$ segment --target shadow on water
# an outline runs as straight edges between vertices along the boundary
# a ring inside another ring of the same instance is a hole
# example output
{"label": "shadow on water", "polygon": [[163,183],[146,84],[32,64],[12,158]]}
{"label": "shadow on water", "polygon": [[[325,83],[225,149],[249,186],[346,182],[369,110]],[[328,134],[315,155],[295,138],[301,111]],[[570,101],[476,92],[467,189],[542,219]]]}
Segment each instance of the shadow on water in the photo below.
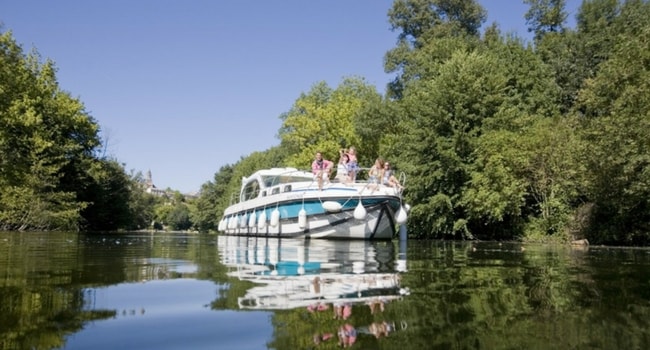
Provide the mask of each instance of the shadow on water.
{"label": "shadow on water", "polygon": [[398,242],[331,241],[320,240],[302,241],[247,237],[152,233],[102,235],[35,233],[0,233],[0,349],[112,349],[116,347],[160,349],[190,348],[295,349],[352,347],[362,349],[568,349],[647,348],[650,344],[650,250],[595,247],[565,247],[492,242],[408,241],[405,245]]}

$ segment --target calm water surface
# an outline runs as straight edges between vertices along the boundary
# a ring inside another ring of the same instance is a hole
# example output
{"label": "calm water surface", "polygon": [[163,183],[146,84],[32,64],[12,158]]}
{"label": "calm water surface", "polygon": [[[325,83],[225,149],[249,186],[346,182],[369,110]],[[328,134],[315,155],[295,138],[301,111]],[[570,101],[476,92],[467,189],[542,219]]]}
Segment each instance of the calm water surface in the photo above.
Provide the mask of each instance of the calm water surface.
{"label": "calm water surface", "polygon": [[334,349],[344,345],[356,349],[641,349],[650,348],[650,250],[594,247],[580,249],[492,242],[449,242],[433,241],[385,242],[305,241],[156,233],[109,235],[34,233],[0,233],[0,349]]}

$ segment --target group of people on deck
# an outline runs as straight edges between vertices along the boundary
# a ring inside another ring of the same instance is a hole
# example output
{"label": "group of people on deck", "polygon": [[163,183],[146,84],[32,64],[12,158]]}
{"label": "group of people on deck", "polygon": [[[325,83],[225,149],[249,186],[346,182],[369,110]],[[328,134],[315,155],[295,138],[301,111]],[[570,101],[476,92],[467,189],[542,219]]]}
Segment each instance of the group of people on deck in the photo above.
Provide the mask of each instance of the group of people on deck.
{"label": "group of people on deck", "polygon": [[[337,167],[337,172],[336,179],[343,183],[352,183],[356,181],[356,177],[360,169],[358,163],[356,151],[355,147],[348,148],[339,150],[339,161]],[[377,158],[374,164],[368,171],[369,181],[375,188],[382,185],[403,189],[403,187],[394,175],[389,162],[385,161],[381,158]],[[334,165],[332,161],[324,159],[321,152],[316,152],[315,159],[312,163],[312,171],[320,189],[322,189],[323,182],[329,181],[330,175]]]}

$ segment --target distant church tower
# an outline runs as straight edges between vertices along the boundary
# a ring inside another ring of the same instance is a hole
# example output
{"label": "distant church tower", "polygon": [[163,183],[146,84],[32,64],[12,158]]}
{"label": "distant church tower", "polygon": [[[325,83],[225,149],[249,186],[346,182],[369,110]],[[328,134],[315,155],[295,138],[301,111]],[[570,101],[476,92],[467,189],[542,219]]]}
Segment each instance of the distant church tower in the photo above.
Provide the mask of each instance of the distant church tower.
{"label": "distant church tower", "polygon": [[147,188],[155,188],[155,186],[153,184],[151,171],[149,169],[147,173],[146,184]]}
{"label": "distant church tower", "polygon": [[166,191],[161,189],[157,189],[155,185],[153,183],[151,171],[150,170],[147,172],[146,183],[146,192],[149,193],[159,196],[162,196],[166,194]]}

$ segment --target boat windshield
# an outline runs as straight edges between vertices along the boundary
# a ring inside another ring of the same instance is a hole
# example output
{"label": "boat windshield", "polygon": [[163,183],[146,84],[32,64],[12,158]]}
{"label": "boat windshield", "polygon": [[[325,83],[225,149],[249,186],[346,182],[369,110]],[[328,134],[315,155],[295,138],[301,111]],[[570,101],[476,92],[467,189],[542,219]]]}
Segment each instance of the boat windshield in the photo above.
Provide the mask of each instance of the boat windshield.
{"label": "boat windshield", "polygon": [[313,181],[312,177],[296,175],[277,175],[275,176],[262,176],[265,187],[271,187],[280,184],[298,182]]}

